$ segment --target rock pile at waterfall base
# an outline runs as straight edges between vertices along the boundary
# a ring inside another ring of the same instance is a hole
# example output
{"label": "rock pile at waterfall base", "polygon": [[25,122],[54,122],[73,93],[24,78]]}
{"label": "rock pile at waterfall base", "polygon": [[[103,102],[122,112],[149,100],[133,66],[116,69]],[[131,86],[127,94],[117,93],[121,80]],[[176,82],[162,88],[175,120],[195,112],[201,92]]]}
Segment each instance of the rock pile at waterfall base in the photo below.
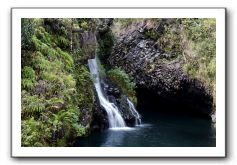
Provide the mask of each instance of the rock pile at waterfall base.
{"label": "rock pile at waterfall base", "polygon": [[[117,106],[126,124],[126,126],[134,126],[135,124],[136,119],[135,118],[131,111],[129,110],[129,106],[127,100],[127,96],[121,93],[121,92],[118,88],[113,85],[108,80],[104,80],[107,82],[102,82],[102,88],[104,92],[104,93],[108,98],[109,101]],[[99,100],[97,96],[96,95],[96,100],[94,105],[93,114],[93,119],[91,131],[101,131],[105,129],[109,128],[109,124],[108,119],[106,112],[102,106],[100,106]]]}

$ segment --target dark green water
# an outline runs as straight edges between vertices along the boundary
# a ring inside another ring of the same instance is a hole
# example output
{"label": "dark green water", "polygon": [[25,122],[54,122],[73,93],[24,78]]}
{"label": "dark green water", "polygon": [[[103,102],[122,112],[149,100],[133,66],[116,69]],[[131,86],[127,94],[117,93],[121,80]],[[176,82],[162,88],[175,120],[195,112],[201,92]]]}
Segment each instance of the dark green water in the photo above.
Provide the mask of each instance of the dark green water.
{"label": "dark green water", "polygon": [[97,132],[92,134],[88,137],[79,139],[75,145],[75,146],[92,147],[150,147],[216,147],[216,130],[210,120],[206,119],[193,117],[174,114],[167,114],[155,112],[146,112],[146,114],[142,114],[143,118],[142,117],[143,125],[129,129],[121,130],[107,130],[103,132]]}

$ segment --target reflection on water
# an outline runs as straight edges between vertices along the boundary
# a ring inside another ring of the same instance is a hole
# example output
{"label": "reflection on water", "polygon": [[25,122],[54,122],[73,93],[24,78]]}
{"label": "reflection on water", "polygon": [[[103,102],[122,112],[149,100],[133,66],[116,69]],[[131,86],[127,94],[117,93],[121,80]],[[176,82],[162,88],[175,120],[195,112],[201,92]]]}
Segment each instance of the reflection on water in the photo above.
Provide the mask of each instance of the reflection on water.
{"label": "reflection on water", "polygon": [[119,129],[110,129],[103,132],[98,132],[94,133],[88,137],[79,139],[75,145],[75,146],[94,147],[100,146],[103,147],[216,147],[216,129],[210,120],[200,118],[196,118],[179,115],[174,115],[158,113],[154,113],[149,113],[143,114],[143,119],[144,123],[150,123],[148,124],[143,124],[139,126],[133,128]]}
{"label": "reflection on water", "polygon": [[143,124],[139,125],[135,126],[137,127],[132,127],[118,128],[114,128],[110,129],[105,133],[106,137],[104,143],[100,145],[101,147],[122,146],[127,140],[129,144],[130,142],[131,144],[132,138],[137,134],[135,133],[141,131],[142,128],[152,126],[149,124]]}
{"label": "reflection on water", "polygon": [[117,146],[117,145],[122,143],[124,140],[126,133],[124,130],[109,130],[107,133],[105,140],[103,144],[101,144],[102,147],[111,146]]}

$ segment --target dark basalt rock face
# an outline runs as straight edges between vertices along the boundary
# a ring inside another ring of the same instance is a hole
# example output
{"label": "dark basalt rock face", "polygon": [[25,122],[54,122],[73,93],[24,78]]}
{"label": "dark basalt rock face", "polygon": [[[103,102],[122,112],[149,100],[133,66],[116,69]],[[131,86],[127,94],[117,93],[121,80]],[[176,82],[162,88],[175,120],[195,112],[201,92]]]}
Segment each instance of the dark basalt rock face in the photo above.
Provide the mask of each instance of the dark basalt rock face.
{"label": "dark basalt rock face", "polygon": [[93,109],[93,113],[92,117],[93,119],[91,125],[91,131],[101,131],[106,129],[109,128],[109,124],[108,119],[106,112],[102,106],[100,105],[98,96],[96,95],[95,103],[94,104]]}
{"label": "dark basalt rock face", "polygon": [[144,90],[145,89],[149,91],[155,91],[157,97],[161,97],[167,99],[171,104],[176,103],[190,109],[188,110],[209,116],[212,112],[212,97],[205,88],[203,84],[197,80],[193,79],[186,74],[182,69],[183,65],[183,61],[182,57],[177,58],[160,50],[156,42],[145,35],[146,31],[151,31],[156,32],[157,36],[162,35],[163,27],[167,22],[167,20],[163,19],[156,26],[150,27],[144,22],[136,24],[136,30],[127,30],[125,33],[118,36],[111,55],[110,56],[107,61],[111,66],[116,66],[120,67],[133,77],[137,85]]}
{"label": "dark basalt rock face", "polygon": [[110,27],[113,23],[113,18],[102,18],[98,20],[101,22],[98,23],[97,30],[98,34],[97,38],[102,34],[108,32],[110,29]]}
{"label": "dark basalt rock face", "polygon": [[129,106],[127,100],[127,96],[125,95],[121,95],[118,101],[118,105],[120,109],[121,114],[123,118],[126,123],[127,126],[134,126],[136,121],[136,119],[133,115],[131,111],[129,110]]}

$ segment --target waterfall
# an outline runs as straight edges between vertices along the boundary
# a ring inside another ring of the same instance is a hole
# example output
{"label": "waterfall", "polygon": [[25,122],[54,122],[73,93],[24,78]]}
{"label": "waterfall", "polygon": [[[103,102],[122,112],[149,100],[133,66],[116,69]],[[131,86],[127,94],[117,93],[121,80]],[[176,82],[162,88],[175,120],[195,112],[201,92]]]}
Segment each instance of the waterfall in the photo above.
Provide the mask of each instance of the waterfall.
{"label": "waterfall", "polygon": [[109,123],[109,127],[112,128],[122,127],[126,127],[126,125],[117,107],[114,103],[109,102],[105,96],[104,95],[102,91],[101,85],[100,83],[99,72],[97,64],[96,59],[89,59],[88,62],[89,69],[91,74],[94,78],[94,84],[99,100],[100,104],[105,110],[108,116]]}
{"label": "waterfall", "polygon": [[141,123],[141,118],[139,114],[136,110],[132,102],[127,98],[128,106],[129,104],[129,109],[132,113],[135,118],[135,125],[140,125]]}

